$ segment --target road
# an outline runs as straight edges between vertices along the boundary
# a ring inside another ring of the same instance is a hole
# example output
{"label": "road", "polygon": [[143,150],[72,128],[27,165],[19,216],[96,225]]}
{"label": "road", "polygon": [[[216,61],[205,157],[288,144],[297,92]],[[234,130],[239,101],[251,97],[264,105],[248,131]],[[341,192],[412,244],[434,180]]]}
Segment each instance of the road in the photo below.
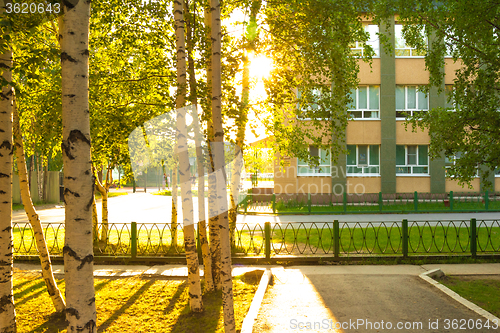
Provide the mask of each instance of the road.
{"label": "road", "polygon": [[[500,220],[500,212],[482,212],[480,213],[441,213],[419,214],[361,214],[339,215],[286,215],[282,216],[264,215],[238,215],[237,223],[258,224],[262,225],[266,222],[278,223],[295,222],[331,222],[336,219],[342,222],[375,222],[400,221],[405,218],[411,221],[466,220],[473,218],[480,220]],[[157,223],[161,224],[170,222],[171,208],[171,196],[152,195],[151,193],[137,192],[121,196],[109,198],[108,207],[109,222],[118,224],[134,222],[141,223]],[[53,208],[37,210],[43,223],[59,223],[64,222],[64,206],[57,206]],[[13,211],[13,222],[22,223],[28,221],[26,215],[23,210]],[[197,198],[194,197],[194,219],[198,220]],[[182,218],[181,200],[179,196],[178,201],[179,216],[178,220],[181,224]],[[101,203],[97,202],[99,218],[101,218]]]}

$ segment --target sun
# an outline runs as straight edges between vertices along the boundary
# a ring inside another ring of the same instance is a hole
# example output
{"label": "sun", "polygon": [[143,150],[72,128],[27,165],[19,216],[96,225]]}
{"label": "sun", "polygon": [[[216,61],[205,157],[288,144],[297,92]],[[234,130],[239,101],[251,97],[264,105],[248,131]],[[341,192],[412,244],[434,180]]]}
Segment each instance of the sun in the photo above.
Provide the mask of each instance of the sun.
{"label": "sun", "polygon": [[250,77],[260,80],[269,76],[273,68],[273,63],[272,59],[264,55],[258,55],[256,56],[252,53],[249,54],[250,66]]}

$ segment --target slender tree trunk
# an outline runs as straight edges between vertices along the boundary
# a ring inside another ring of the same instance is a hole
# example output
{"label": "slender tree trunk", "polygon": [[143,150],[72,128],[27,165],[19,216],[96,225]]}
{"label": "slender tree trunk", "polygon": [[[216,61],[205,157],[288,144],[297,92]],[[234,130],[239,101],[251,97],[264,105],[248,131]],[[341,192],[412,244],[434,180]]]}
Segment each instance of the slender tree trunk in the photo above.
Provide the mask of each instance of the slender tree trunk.
{"label": "slender tree trunk", "polygon": [[188,280],[190,303],[190,307],[193,312],[199,312],[203,311],[201,283],[200,279],[198,257],[196,249],[196,239],[194,229],[194,220],[189,158],[188,153],[186,118],[185,98],[186,92],[186,63],[185,38],[183,8],[183,0],[174,0],[174,11],[177,57],[176,65],[177,69],[177,84],[176,105],[177,111],[176,118],[177,122],[176,135],[177,142],[176,146],[178,155],[182,205],[184,238],[186,257],[188,268]]}
{"label": "slender tree trunk", "polygon": [[[0,99],[0,328],[2,332],[9,333],[17,331],[16,320],[16,315],[14,306],[13,289],[13,237],[11,221],[12,219],[12,156],[13,151],[12,120],[12,89],[9,85],[2,88]],[[11,81],[12,53],[10,50],[6,50],[0,57],[0,66],[3,70],[2,78],[9,82]],[[3,15],[3,2],[0,11]]]}
{"label": "slender tree trunk", "polygon": [[178,179],[177,170],[178,166],[177,157],[177,148],[174,148],[174,162],[172,174],[172,188],[171,192],[172,196],[172,205],[171,226],[172,248],[175,253],[178,247],[178,243],[177,238],[178,234],[177,211],[177,198],[178,186],[177,177]]}
{"label": "slender tree trunk", "polygon": [[193,106],[193,111],[192,113],[194,129],[194,137],[196,149],[198,176],[198,201],[199,219],[198,223],[200,242],[202,252],[204,269],[205,289],[208,292],[212,291],[214,287],[212,275],[212,268],[210,252],[207,235],[207,227],[205,217],[205,197],[204,193],[205,189],[204,174],[204,156],[201,143],[202,138],[198,115],[197,90],[197,83],[195,73],[194,60],[191,54],[194,52],[193,29],[190,19],[192,15],[189,14],[189,6],[187,2],[184,2],[186,17],[186,23],[187,49],[190,95],[190,99]]}
{"label": "slender tree trunk", "polygon": [[107,244],[109,224],[108,223],[108,194],[107,187],[108,189],[107,181],[108,175],[106,175],[106,179],[102,184],[97,178],[95,184],[97,189],[102,197],[102,206],[101,229],[101,235],[97,236],[99,240],[99,245],[100,249],[104,251]]}
{"label": "slender tree trunk", "polygon": [[21,195],[25,211],[34,232],[34,236],[40,259],[42,271],[42,276],[47,286],[47,290],[57,312],[65,311],[65,302],[54,278],[50,256],[46,243],[43,230],[39,216],[36,211],[32,201],[28,185],[26,164],[18,114],[15,99],[14,101],[14,134],[16,155]]}
{"label": "slender tree trunk", "polygon": [[[212,148],[209,143],[208,148],[209,152],[208,175],[208,202],[209,224],[209,240],[212,268],[212,276],[214,285],[217,290],[221,290],[221,256],[219,228],[218,221],[216,183],[217,183],[214,165],[214,161],[212,152]],[[214,132],[212,118],[212,39],[211,32],[212,26],[210,1],[209,0],[204,13],[204,21],[208,31],[207,39],[210,50],[210,58],[207,62],[207,98],[208,100],[206,113],[207,123],[207,142],[212,142],[214,139]]]}
{"label": "slender tree trunk", "polygon": [[70,2],[63,2],[64,14],[62,18],[63,25],[61,29],[62,102],[63,136],[62,145],[64,172],[65,230],[65,245],[63,249],[65,272],[68,333],[79,332],[92,333],[96,332],[96,310],[93,272],[92,219],[92,209],[94,186],[94,179],[91,169],[91,152],[88,92],[89,88],[89,31],[90,1],[78,1],[75,6]]}
{"label": "slender tree trunk", "polygon": [[93,240],[94,252],[99,250],[99,233],[98,235],[99,230],[98,221],[98,217],[96,205],[95,195],[93,196],[92,211],[92,215],[93,235]]}
{"label": "slender tree trunk", "polygon": [[224,145],[223,139],[224,135],[222,123],[221,104],[221,31],[220,8],[219,0],[211,0],[212,24],[211,34],[212,40],[212,118],[214,129],[214,140],[213,144],[214,158],[214,165],[217,177],[217,196],[220,239],[221,257],[222,266],[221,273],[222,295],[225,333],[235,333],[235,324],[233,298],[231,256],[229,233],[228,212],[228,207],[225,170]]}

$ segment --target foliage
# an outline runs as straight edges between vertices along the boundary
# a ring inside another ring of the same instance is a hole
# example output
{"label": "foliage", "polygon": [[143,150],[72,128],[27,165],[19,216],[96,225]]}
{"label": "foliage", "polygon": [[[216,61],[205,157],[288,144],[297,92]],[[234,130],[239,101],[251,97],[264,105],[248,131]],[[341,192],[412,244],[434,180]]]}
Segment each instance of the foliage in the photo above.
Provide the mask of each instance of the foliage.
{"label": "foliage", "polygon": [[500,56],[500,2],[489,0],[474,2],[463,0],[447,0],[438,2],[430,0],[413,0],[411,1],[386,1],[385,4],[393,7],[395,12],[399,13],[400,20],[405,24],[404,35],[410,45],[423,49],[427,48],[420,35],[419,31],[424,27],[427,35],[432,37],[426,57],[426,66],[430,74],[429,86],[436,86],[442,90],[444,77],[444,56],[449,53],[453,61],[462,65],[457,71],[454,79],[453,92],[447,97],[450,104],[454,103],[454,112],[443,108],[434,108],[420,118],[414,117],[410,119],[411,125],[429,129],[430,141],[430,155],[435,158],[443,155],[449,158],[461,154],[461,156],[447,172],[448,176],[457,178],[461,184],[470,182],[475,176],[477,164],[485,166],[479,170],[485,185],[492,185],[486,178],[500,165],[500,143],[498,139],[500,132],[499,94]]}
{"label": "foliage", "polygon": [[[279,1],[269,1],[264,9],[264,24],[268,26],[265,40],[268,56],[273,58],[274,66],[270,79],[265,81],[268,98],[266,102],[270,116],[267,127],[276,139],[276,150],[283,156],[298,157],[316,166],[320,160],[317,156],[311,157],[308,152],[308,145],[312,144],[320,148],[331,149],[333,164],[338,156],[345,153],[343,143],[348,119],[347,108],[350,90],[357,87],[358,58],[351,56],[350,44],[356,41],[366,41],[369,37],[363,29],[360,17],[361,9],[367,9],[368,1],[315,0],[305,3],[299,0],[285,2]],[[374,51],[367,45],[364,60],[370,59]],[[304,123],[307,126],[296,126],[297,118],[312,119]]]}

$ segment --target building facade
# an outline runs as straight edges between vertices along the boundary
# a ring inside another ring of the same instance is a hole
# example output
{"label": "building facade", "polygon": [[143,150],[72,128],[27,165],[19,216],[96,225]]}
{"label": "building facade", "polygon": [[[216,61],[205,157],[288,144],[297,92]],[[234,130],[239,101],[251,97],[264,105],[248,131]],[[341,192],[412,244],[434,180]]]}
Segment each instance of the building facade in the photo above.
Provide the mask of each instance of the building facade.
{"label": "building facade", "polygon": [[[416,49],[407,46],[402,36],[402,26],[396,20],[389,25],[374,25],[368,21],[364,23],[371,37],[369,43],[376,53],[371,65],[359,60],[359,86],[352,94],[353,104],[348,107],[353,119],[348,122],[345,145],[350,154],[340,157],[337,165],[332,165],[326,152],[311,146],[310,153],[321,158],[320,166],[312,169],[304,162],[296,158],[283,157],[285,168],[280,168],[279,159],[275,162],[274,193],[332,193],[338,195],[344,193],[411,193],[415,191],[427,193],[462,192],[482,192],[480,177],[475,178],[472,183],[473,189],[460,186],[456,180],[445,178],[446,167],[455,161],[442,158],[431,160],[428,155],[430,138],[426,130],[413,132],[411,126],[405,127],[405,114],[413,114],[437,107],[453,108],[453,104],[447,102],[446,91],[451,91],[456,70],[461,67],[459,62],[454,62],[452,58],[445,58],[444,72],[443,93],[438,93],[438,89],[433,87],[427,95],[419,91],[419,87],[429,83],[429,74],[425,68],[424,54],[418,53]],[[393,53],[388,53],[379,45],[377,32],[388,35],[393,48]],[[500,189],[500,179],[492,175],[490,180],[496,189]],[[353,47],[353,52],[359,54],[363,53],[363,45],[356,43]]]}

